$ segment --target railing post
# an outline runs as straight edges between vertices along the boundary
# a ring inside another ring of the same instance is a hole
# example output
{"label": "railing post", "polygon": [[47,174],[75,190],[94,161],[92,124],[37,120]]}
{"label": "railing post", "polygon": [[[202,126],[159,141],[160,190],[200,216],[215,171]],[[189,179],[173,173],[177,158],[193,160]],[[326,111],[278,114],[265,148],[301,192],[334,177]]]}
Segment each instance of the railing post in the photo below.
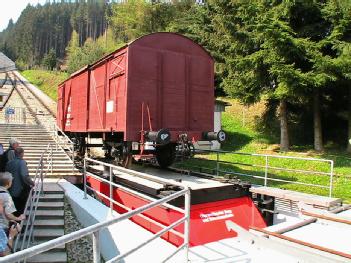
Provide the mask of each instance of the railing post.
{"label": "railing post", "polygon": [[84,199],[87,199],[87,186],[86,183],[87,185],[87,180],[86,176],[87,178],[86,171],[86,160],[84,157],[84,165],[83,170],[84,186]]}
{"label": "railing post", "polygon": [[216,158],[217,156],[216,165],[216,175],[219,176],[219,153],[217,150],[217,154]]}
{"label": "railing post", "polygon": [[333,185],[333,174],[334,166],[334,162],[335,161],[331,160],[330,165],[330,178],[329,193],[329,197],[332,197]]}
{"label": "railing post", "polygon": [[190,210],[191,202],[190,197],[191,199],[190,193],[190,189],[188,188],[186,193],[185,194],[185,205],[184,203],[185,215],[186,219],[184,223],[184,234],[185,252],[185,262],[187,263],[189,258],[189,248],[190,230]]}
{"label": "railing post", "polygon": [[264,182],[264,186],[267,186],[267,182],[268,172],[268,157],[266,154],[265,159],[265,175]]}
{"label": "railing post", "polygon": [[113,197],[113,187],[112,185],[113,179],[112,166],[110,166],[109,173],[110,182],[109,186],[110,200],[109,199],[110,203],[110,212],[112,215],[113,209],[113,201],[112,203]]}
{"label": "railing post", "polygon": [[51,175],[53,175],[53,152],[52,145],[50,145],[50,157],[51,171]]}
{"label": "railing post", "polygon": [[75,173],[75,169],[74,171],[75,165],[75,157],[74,144],[72,144],[72,173],[74,176]]}
{"label": "railing post", "polygon": [[99,235],[99,231],[97,231],[92,234],[93,244],[93,262],[96,263],[100,263],[101,258],[100,253]]}
{"label": "railing post", "polygon": [[40,160],[40,173],[41,187],[41,191],[42,195],[44,193],[43,184],[43,155]]}

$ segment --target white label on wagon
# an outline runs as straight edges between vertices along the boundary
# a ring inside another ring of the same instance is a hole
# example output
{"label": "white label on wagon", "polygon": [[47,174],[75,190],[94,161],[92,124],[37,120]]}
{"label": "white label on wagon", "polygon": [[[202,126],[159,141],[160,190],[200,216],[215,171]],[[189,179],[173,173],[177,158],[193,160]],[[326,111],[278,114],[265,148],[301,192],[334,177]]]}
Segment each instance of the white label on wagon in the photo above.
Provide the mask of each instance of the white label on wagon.
{"label": "white label on wagon", "polygon": [[112,113],[114,108],[114,101],[112,100],[108,101],[106,103],[106,113]]}
{"label": "white label on wagon", "polygon": [[206,213],[204,213],[200,214],[200,217],[204,223],[213,221],[225,219],[229,218],[234,217],[232,210],[219,210],[221,211],[217,211],[204,214]]}

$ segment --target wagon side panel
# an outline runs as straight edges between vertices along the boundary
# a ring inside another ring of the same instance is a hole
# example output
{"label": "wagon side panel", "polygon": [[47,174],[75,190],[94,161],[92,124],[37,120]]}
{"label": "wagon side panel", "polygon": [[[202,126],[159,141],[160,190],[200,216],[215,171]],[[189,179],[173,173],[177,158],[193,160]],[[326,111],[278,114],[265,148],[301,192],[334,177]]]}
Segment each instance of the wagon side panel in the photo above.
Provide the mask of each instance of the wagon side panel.
{"label": "wagon side panel", "polygon": [[88,70],[72,78],[71,91],[71,130],[75,132],[85,132],[87,128],[87,106],[88,84]]}

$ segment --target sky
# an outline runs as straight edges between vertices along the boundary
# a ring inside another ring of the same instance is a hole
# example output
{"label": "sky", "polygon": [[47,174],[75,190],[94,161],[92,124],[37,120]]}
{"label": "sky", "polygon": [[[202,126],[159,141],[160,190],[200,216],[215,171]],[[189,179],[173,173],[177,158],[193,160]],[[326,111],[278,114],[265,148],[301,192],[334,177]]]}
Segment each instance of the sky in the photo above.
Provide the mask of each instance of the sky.
{"label": "sky", "polygon": [[41,3],[41,4],[46,2],[46,0],[1,0],[0,3],[1,12],[0,19],[0,31],[2,31],[7,27],[8,23],[8,21],[12,18],[14,21],[18,21],[17,20],[20,15],[22,11],[26,7],[28,3],[35,5],[39,3]]}

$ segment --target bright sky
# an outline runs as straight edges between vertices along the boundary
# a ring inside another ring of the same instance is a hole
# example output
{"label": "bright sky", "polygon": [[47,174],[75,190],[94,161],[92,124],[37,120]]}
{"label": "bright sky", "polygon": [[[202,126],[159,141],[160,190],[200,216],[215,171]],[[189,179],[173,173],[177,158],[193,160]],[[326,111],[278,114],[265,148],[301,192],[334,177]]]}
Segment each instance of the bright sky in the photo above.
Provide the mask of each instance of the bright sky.
{"label": "bright sky", "polygon": [[1,12],[0,19],[0,31],[4,30],[7,26],[8,22],[11,18],[16,22],[22,11],[27,5],[29,3],[33,5],[40,3],[42,4],[46,2],[48,0],[1,0],[0,3]]}

